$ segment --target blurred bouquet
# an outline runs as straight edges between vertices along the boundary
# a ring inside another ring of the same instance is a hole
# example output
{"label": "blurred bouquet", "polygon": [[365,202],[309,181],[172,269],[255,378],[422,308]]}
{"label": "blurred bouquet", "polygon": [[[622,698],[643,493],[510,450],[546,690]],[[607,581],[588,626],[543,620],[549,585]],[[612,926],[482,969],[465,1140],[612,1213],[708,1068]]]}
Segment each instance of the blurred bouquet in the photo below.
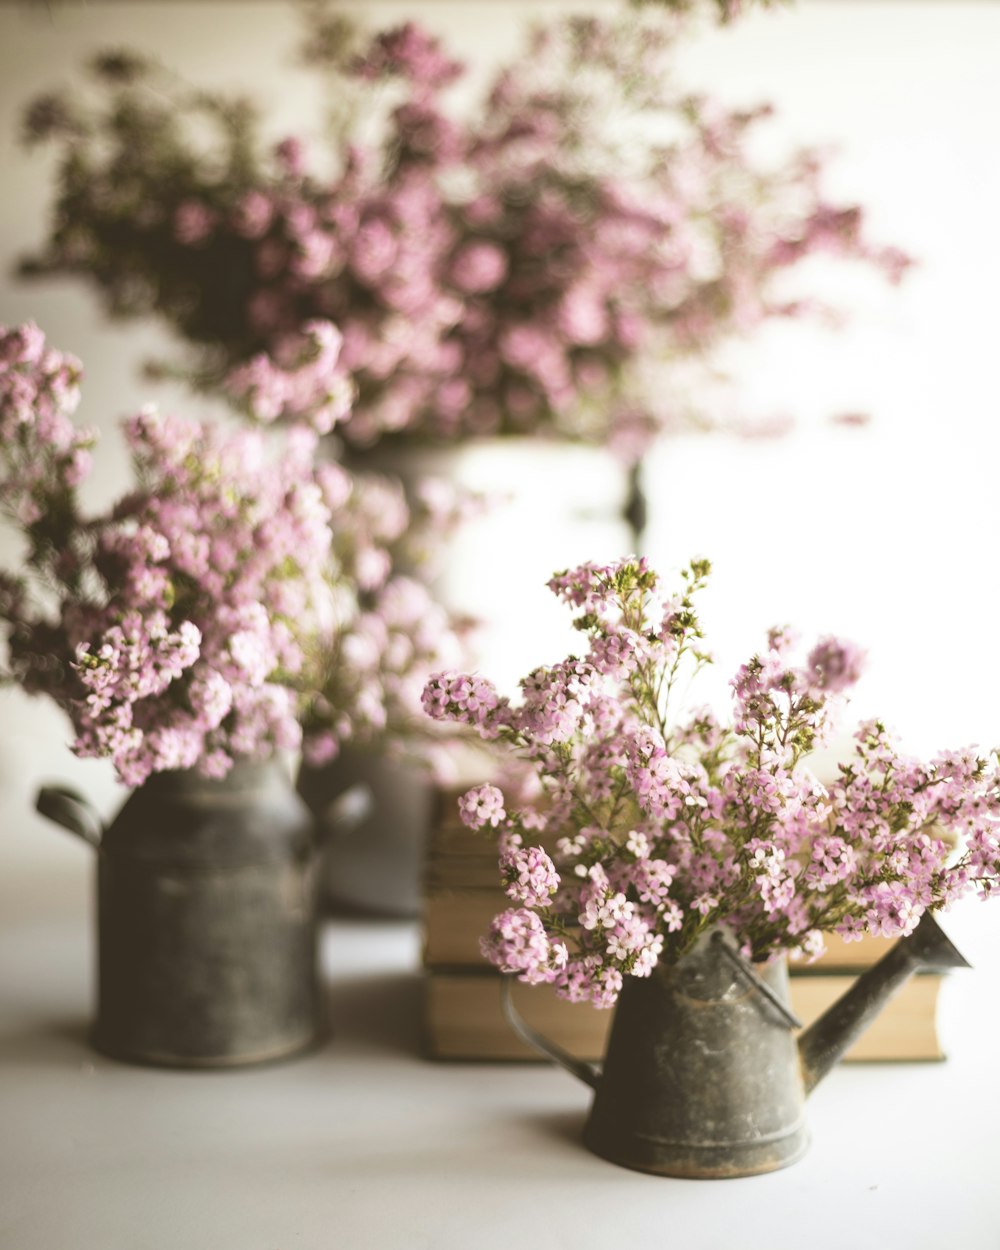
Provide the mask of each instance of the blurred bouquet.
{"label": "blurred bouquet", "polygon": [[[824,637],[798,662],[788,629],[771,630],[767,650],[741,667],[733,680],[733,719],[726,725],[705,709],[678,716],[673,705],[684,670],[710,663],[694,601],[710,570],[707,561],[692,561],[680,593],[662,600],[656,575],[639,559],[603,567],[589,564],[553,578],[551,589],[580,614],[576,623],[589,640],[586,654],[531,673],[522,683],[523,701],[514,707],[483,678],[451,673],[435,675],[424,692],[425,708],[434,719],[471,726],[530,761],[545,790],[545,801],[507,812],[503,792],[491,784],[471,790],[458,803],[469,828],[500,831],[502,879],[515,906],[496,917],[482,950],[496,966],[528,982],[552,982],[560,996],[612,1006],[627,976],[647,977],[659,960],[680,960],[705,930],[721,922],[732,928],[746,957],[762,961],[781,951],[817,956],[829,931],[846,937],[908,935],[923,915],[973,891],[987,898],[1000,888],[1000,791],[997,764],[970,750],[943,753],[929,763],[900,754],[879,722],[860,726],[855,756],[828,790],[801,763],[823,737],[843,694],[859,676],[862,657],[852,644]],[[557,855],[528,844],[543,831]]]}
{"label": "blurred bouquet", "polygon": [[[749,332],[767,318],[799,316],[812,304],[781,289],[780,276],[817,251],[862,261],[898,278],[907,258],[865,240],[859,207],[830,204],[819,191],[820,160],[810,151],[767,166],[750,153],[768,110],[734,112],[674,84],[671,66],[684,15],[651,7],[616,18],[567,18],[536,28],[523,54],[499,72],[471,111],[448,96],[465,68],[412,23],[374,36],[364,47],[341,20],[316,20],[306,58],[329,76],[342,118],[317,162],[297,136],[269,147],[254,104],[189,88],[140,56],[115,52],[96,58],[91,99],[46,96],[27,109],[26,138],[57,145],[59,187],[50,237],[26,273],[81,273],[94,283],[115,315],[159,314],[195,350],[189,362],[201,384],[225,383],[249,412],[261,420],[307,418],[362,448],[391,433],[436,440],[523,432],[611,444],[633,459],[652,435],[689,419],[682,380],[728,337]],[[333,322],[343,334],[342,351],[331,351]]]}
{"label": "blurred bouquet", "polygon": [[334,517],[333,557],[344,578],[337,600],[338,628],[327,633],[312,655],[308,690],[302,712],[305,762],[316,768],[335,757],[342,746],[380,749],[443,777],[451,774],[446,759],[457,738],[468,742],[472,735],[450,733],[428,722],[422,708],[422,691],[428,675],[442,664],[456,664],[467,652],[464,635],[475,626],[442,606],[425,582],[432,579],[442,540],[480,507],[479,501],[434,477],[419,484],[409,502],[398,479],[373,473],[353,473],[331,462],[316,470]]}
{"label": "blurred bouquet", "polygon": [[[76,754],[111,758],[122,782],[138,786],[154,771],[194,768],[219,778],[238,760],[299,748],[307,722],[307,749],[328,758],[343,740],[413,732],[423,679],[439,658],[457,656],[447,619],[409,579],[392,578],[387,542],[408,524],[405,509],[376,526],[367,519],[385,512],[370,495],[386,496],[377,483],[353,481],[340,465],[314,465],[315,434],[300,429],[289,433],[278,451],[257,430],[231,434],[146,410],[123,423],[137,486],[102,514],[86,517],[77,492],[89,471],[93,436],[70,420],[79,400],[79,362],[48,347],[36,326],[0,330],[0,509],[21,531],[26,543],[24,576],[0,575],[0,615],[9,641],[6,680],[51,697],[73,721]],[[358,655],[375,647],[367,664]]]}

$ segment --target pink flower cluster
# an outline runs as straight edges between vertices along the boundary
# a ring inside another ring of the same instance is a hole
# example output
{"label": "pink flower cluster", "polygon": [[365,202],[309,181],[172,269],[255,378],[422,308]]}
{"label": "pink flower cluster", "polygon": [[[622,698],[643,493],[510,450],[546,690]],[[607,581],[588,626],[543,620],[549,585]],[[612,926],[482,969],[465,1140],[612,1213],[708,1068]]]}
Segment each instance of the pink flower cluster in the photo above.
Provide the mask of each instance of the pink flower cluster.
{"label": "pink flower cluster", "polygon": [[477,830],[487,825],[496,828],[506,817],[501,790],[492,785],[484,785],[469,791],[459,799],[459,809],[462,821],[467,827]]}
{"label": "pink flower cluster", "polygon": [[[330,515],[312,473],[313,438],[290,440],[285,456],[270,460],[261,435],[247,432],[227,438],[212,429],[145,411],[124,423],[138,486],[103,516],[87,520],[79,512],[72,479],[47,469],[32,485],[38,516],[31,521],[16,504],[20,462],[33,456],[45,467],[52,461],[52,429],[45,420],[20,425],[21,441],[2,452],[4,506],[26,528],[32,552],[29,571],[52,588],[48,604],[34,605],[25,582],[13,582],[2,611],[9,628],[11,673],[26,689],[48,693],[70,714],[76,733],[74,751],[84,756],[109,756],[124,783],[138,785],[154,771],[197,767],[209,775],[223,776],[237,756],[256,757],[299,746],[301,735],[292,680],[304,668],[306,639],[321,625],[331,543]],[[69,404],[60,414],[68,429],[57,448],[69,441]],[[39,357],[39,369],[47,368],[52,352]]]}
{"label": "pink flower cluster", "polygon": [[[333,74],[338,92],[356,103],[363,126],[335,137],[335,173],[321,173],[298,137],[267,149],[252,111],[225,97],[183,90],[139,58],[97,64],[103,94],[93,107],[52,99],[29,110],[29,137],[63,144],[55,224],[44,253],[28,270],[82,273],[95,283],[117,313],[156,312],[197,349],[196,371],[204,382],[225,378],[245,408],[261,420],[307,417],[362,447],[400,431],[439,439],[532,431],[613,444],[634,457],[651,434],[680,422],[662,374],[703,359],[726,337],[751,331],[767,318],[801,315],[811,302],[777,294],[776,278],[818,250],[871,263],[896,279],[907,262],[900,252],[867,243],[858,207],[831,205],[820,192],[818,159],[809,152],[770,168],[750,154],[767,110],[736,112],[674,87],[673,60],[686,0],[615,18],[564,18],[538,27],[517,59],[499,71],[477,108],[459,114],[446,92],[465,68],[413,23],[377,35],[355,56],[342,20],[314,31],[308,58]],[[216,128],[217,150],[204,151],[205,123]],[[357,394],[350,413],[342,402],[347,378]],[[343,332],[340,351],[331,350],[331,321]]]}
{"label": "pink flower cluster", "polygon": [[22,525],[30,526],[41,520],[51,484],[57,483],[61,497],[73,489],[89,471],[92,434],[75,426],[71,418],[79,401],[80,363],[75,357],[54,351],[46,345],[43,333],[33,322],[14,329],[0,328],[0,443],[10,467],[2,504]]}
{"label": "pink flower cluster", "polygon": [[279,449],[256,430],[226,436],[214,428],[142,411],[123,425],[138,486],[103,515],[84,517],[75,490],[87,467],[80,460],[91,439],[73,428],[78,364],[48,348],[36,326],[0,333],[0,506],[28,538],[27,577],[0,576],[0,615],[9,641],[9,676],[30,692],[48,694],[70,715],[76,734],[73,749],[82,756],[111,757],[122,781],[137,786],[156,770],[197,768],[209,776],[223,776],[237,757],[259,758],[301,746],[304,720],[312,751],[328,756],[345,737],[402,736],[421,729],[420,694],[428,672],[439,663],[458,661],[457,642],[447,619],[419,584],[393,573],[387,542],[405,532],[410,516],[401,500],[395,517],[383,506],[392,489],[352,479],[338,464],[315,465],[316,435],[301,429],[288,433]]}
{"label": "pink flower cluster", "polygon": [[457,664],[464,653],[463,627],[436,601],[420,577],[432,562],[442,538],[479,506],[446,483],[428,478],[411,503],[398,480],[372,473],[351,473],[334,461],[316,467],[316,476],[334,520],[333,551],[341,581],[334,599],[334,624],[316,653],[304,709],[304,754],[309,765],[319,766],[335,757],[343,744],[389,747],[446,776],[445,757],[456,735],[430,723],[422,712],[422,692],[430,674],[444,664]]}
{"label": "pink flower cluster", "polygon": [[442,662],[456,662],[463,652],[460,636],[445,610],[434,600],[421,581],[396,573],[376,590],[355,599],[342,626],[333,632],[320,653],[304,714],[306,760],[315,767],[334,758],[343,744],[368,745],[380,743],[419,758],[437,772],[439,759],[456,736],[428,723],[422,714],[421,695],[429,674]]}
{"label": "pink flower cluster", "polygon": [[[520,704],[501,698],[486,680],[453,673],[435,674],[424,691],[424,707],[433,718],[473,727],[530,761],[545,790],[544,802],[512,809],[496,786],[479,787],[459,802],[462,819],[471,829],[497,828],[501,844],[501,878],[517,907],[498,916],[483,944],[484,954],[501,969],[529,981],[552,983],[563,997],[610,1006],[627,976],[647,976],[660,958],[676,961],[712,925],[730,926],[747,956],[763,960],[782,950],[812,958],[823,952],[822,934],[895,936],[910,933],[926,910],[943,908],[970,891],[987,897],[1000,890],[1000,767],[971,750],[946,752],[927,762],[903,755],[878,721],[860,726],[855,756],[826,789],[803,763],[829,730],[832,713],[861,671],[861,654],[853,644],[826,636],[799,662],[790,630],[771,630],[766,650],[741,667],[733,680],[733,721],[725,726],[709,710],[679,711],[671,703],[681,674],[709,663],[694,599],[710,572],[707,561],[691,562],[679,593],[661,599],[657,577],[644,560],[631,558],[606,566],[587,564],[552,578],[552,591],[576,610],[588,651],[524,678]],[[529,831],[544,829],[546,847],[527,845]]]}
{"label": "pink flower cluster", "polygon": [[231,371],[224,383],[226,391],[255,420],[267,424],[277,421],[306,421],[320,434],[328,433],[350,413],[353,394],[349,380],[340,360],[342,341],[339,331],[328,321],[315,321],[302,326],[302,336],[282,345],[284,359],[274,360],[263,352]]}
{"label": "pink flower cluster", "polygon": [[520,846],[512,846],[503,852],[500,860],[501,876],[509,896],[522,905],[528,907],[545,906],[556,892],[561,881],[552,861],[546,852],[538,847],[524,848]]}

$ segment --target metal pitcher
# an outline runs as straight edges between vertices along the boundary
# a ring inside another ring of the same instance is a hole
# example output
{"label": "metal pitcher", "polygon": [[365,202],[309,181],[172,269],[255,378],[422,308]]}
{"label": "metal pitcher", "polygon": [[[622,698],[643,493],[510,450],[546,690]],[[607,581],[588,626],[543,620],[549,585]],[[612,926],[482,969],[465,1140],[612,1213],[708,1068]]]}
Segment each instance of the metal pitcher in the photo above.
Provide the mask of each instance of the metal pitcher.
{"label": "metal pitcher", "polygon": [[721,926],[703,935],[693,949],[675,964],[659,964],[648,978],[627,977],[616,1008],[603,1070],[569,1056],[525,1023],[510,1000],[510,980],[504,981],[504,1006],[510,1023],[526,1042],[561,1064],[595,1091],[583,1141],[595,1154],[623,1166],[660,1175],[693,1178],[739,1177],[777,1170],[798,1160],[809,1144],[804,1110],[805,1098],[910,975],[920,969],[969,966],[927,912],[913,933],[901,939],[797,1040],[792,1033],[799,1024],[789,1008],[787,970],[784,960],[751,965],[738,954],[733,936]]}
{"label": "metal pitcher", "polygon": [[37,810],[93,845],[97,853],[98,1003],[92,1042],[102,1053],[131,1062],[186,1067],[247,1065],[288,1057],[314,1044],[322,1030],[316,959],[315,856],[312,818],[279,764],[239,762],[223,780],[209,780],[193,772],[159,772],[133,792],[107,829],[85,799],[64,787],[46,786],[38,793]]}
{"label": "metal pitcher", "polygon": [[420,915],[423,900],[422,879],[428,838],[435,806],[436,790],[428,770],[412,762],[347,747],[331,763],[317,767],[301,766],[296,788],[316,820],[322,848],[319,875],[320,904],[327,912],[410,918]]}

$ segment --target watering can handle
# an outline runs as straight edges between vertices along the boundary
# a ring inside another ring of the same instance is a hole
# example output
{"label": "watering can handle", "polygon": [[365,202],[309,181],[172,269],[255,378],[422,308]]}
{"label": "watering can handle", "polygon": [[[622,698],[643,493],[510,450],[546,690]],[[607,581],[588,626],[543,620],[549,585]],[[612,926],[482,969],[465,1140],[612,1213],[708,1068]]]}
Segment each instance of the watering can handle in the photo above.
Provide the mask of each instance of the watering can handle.
{"label": "watering can handle", "polygon": [[36,811],[78,836],[89,845],[96,848],[100,846],[104,830],[103,820],[90,802],[73,789],[59,785],[45,785],[39,790],[36,800]]}
{"label": "watering can handle", "polygon": [[522,1041],[559,1065],[591,1088],[596,1090],[600,1083],[601,1073],[596,1065],[579,1060],[536,1030],[524,1020],[513,1001],[512,990],[513,977],[505,976],[501,982],[501,1002],[506,1019]]}
{"label": "watering can handle", "polygon": [[721,931],[717,930],[712,936],[715,944],[751,986],[764,997],[783,1020],[786,1025],[794,1029],[802,1029],[803,1023],[763,980],[759,978],[748,961],[728,945]]}

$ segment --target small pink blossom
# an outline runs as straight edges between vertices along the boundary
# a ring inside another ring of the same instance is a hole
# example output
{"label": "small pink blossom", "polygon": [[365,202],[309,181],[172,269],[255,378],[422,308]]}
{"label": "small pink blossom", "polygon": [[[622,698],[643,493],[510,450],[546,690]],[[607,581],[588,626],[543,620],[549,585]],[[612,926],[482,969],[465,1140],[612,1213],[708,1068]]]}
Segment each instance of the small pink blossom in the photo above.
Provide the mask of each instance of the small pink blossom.
{"label": "small pink blossom", "polygon": [[496,829],[506,818],[503,793],[496,787],[488,784],[473,789],[465,793],[459,801],[459,810],[462,821],[469,829],[478,830],[489,824]]}
{"label": "small pink blossom", "polygon": [[481,946],[483,955],[503,972],[517,974],[519,979],[532,984],[553,980],[557,968],[562,961],[564,949],[551,943],[539,918],[532,912],[525,909],[507,910],[493,920],[488,937],[483,939]]}
{"label": "small pink blossom", "polygon": [[551,859],[545,851],[538,847],[513,847],[501,854],[500,861],[501,876],[508,896],[521,905],[527,907],[545,906],[556,892],[560,883],[560,878]]}
{"label": "small pink blossom", "polygon": [[809,654],[806,664],[806,673],[820,688],[833,694],[840,693],[856,683],[860,677],[864,666],[865,652],[850,642],[832,637],[827,637],[820,640]]}
{"label": "small pink blossom", "polygon": [[177,241],[182,244],[196,246],[204,243],[210,234],[215,223],[215,216],[210,208],[204,203],[192,200],[184,202],[177,207],[174,218],[174,234]]}
{"label": "small pink blossom", "polygon": [[451,277],[456,286],[466,294],[479,294],[493,290],[504,280],[507,270],[507,260],[501,249],[493,243],[477,241],[466,244],[456,255],[452,263]]}

